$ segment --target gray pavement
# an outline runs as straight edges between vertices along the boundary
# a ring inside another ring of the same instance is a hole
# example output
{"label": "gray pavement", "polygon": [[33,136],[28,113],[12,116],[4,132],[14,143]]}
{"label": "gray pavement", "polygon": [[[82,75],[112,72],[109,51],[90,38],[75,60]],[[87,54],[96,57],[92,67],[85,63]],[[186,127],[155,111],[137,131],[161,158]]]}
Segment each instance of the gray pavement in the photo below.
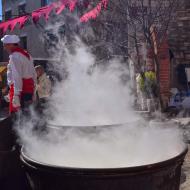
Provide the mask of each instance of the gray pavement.
{"label": "gray pavement", "polygon": [[190,144],[189,146],[189,150],[185,160],[184,164],[182,168],[182,175],[181,182],[181,186],[180,190],[190,190]]}
{"label": "gray pavement", "polygon": [[188,118],[178,118],[175,120],[183,130],[184,131],[184,135],[186,142],[187,140],[188,146],[189,149],[187,154],[182,168],[181,183],[180,190],[190,190],[190,117]]}

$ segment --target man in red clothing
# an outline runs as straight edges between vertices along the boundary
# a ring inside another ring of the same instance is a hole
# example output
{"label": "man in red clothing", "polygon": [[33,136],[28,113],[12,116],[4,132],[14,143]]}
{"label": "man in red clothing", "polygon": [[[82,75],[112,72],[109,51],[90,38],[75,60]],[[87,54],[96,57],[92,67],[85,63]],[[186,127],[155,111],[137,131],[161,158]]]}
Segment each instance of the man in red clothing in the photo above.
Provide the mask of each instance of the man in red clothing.
{"label": "man in red clothing", "polygon": [[20,40],[18,36],[14,35],[5,35],[1,40],[3,43],[4,48],[9,54],[9,63],[7,67],[7,79],[10,90],[9,93],[10,104],[9,109],[10,113],[16,112],[21,109],[20,108],[30,104],[31,102],[32,104],[33,95],[35,90],[36,78],[36,74],[32,58],[29,53],[25,50],[21,48],[20,48],[18,44]]}

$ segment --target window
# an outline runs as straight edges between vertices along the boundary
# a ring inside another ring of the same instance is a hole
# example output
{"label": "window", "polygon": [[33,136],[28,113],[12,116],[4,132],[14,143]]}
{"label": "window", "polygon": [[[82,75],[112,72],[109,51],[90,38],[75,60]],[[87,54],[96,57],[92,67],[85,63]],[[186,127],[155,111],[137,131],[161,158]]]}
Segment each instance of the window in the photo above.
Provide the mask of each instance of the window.
{"label": "window", "polygon": [[26,4],[24,3],[25,4],[20,4],[18,7],[18,12],[19,16],[25,15],[26,13]]}
{"label": "window", "polygon": [[51,3],[53,1],[51,0],[41,0],[41,5],[42,7],[47,5]]}
{"label": "window", "polygon": [[21,36],[20,39],[20,44],[23,49],[27,49],[27,36]]}
{"label": "window", "polygon": [[12,17],[12,10],[9,10],[5,11],[5,21],[11,19]]}

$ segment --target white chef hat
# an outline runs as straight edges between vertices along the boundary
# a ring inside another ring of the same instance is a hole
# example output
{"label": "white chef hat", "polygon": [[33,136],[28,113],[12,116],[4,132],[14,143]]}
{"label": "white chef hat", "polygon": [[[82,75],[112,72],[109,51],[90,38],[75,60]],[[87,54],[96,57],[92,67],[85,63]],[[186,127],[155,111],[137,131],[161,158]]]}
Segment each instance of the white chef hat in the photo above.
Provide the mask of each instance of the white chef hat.
{"label": "white chef hat", "polygon": [[1,41],[4,43],[2,44],[16,44],[20,42],[20,38],[16,35],[6,35],[2,38],[1,37]]}

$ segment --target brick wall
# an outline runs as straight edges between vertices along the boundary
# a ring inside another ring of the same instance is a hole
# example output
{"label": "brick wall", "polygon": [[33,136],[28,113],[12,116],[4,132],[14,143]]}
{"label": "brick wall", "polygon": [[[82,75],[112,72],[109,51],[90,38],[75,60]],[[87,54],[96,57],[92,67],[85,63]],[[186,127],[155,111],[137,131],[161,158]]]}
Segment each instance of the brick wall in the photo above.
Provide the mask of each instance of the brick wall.
{"label": "brick wall", "polygon": [[159,73],[160,89],[161,96],[164,104],[166,105],[168,102],[170,95],[171,77],[170,79],[171,73],[170,59],[169,52],[169,47],[167,39],[166,41],[165,39],[158,50],[159,67],[160,67]]}
{"label": "brick wall", "polygon": [[177,78],[176,72],[177,70],[176,69],[179,64],[190,64],[190,0],[184,0],[184,4],[177,10],[176,15],[176,19],[172,24],[170,27],[169,33],[168,38],[169,36],[169,46],[172,51],[173,51],[175,59],[174,60],[172,67],[172,85],[173,87],[184,88],[177,82],[179,82]]}

